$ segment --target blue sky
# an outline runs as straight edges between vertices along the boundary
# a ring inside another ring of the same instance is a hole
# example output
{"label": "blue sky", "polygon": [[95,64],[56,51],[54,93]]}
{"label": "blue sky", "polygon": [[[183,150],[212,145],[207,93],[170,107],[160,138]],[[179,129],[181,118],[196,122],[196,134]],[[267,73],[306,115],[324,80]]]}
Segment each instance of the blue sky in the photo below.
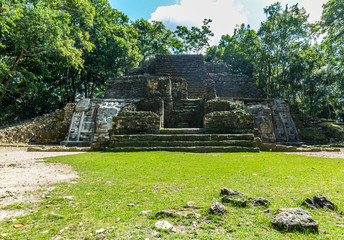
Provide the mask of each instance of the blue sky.
{"label": "blue sky", "polygon": [[[253,29],[257,30],[261,22],[265,20],[263,8],[272,4],[276,0],[109,0],[112,7],[117,9],[126,14],[132,20],[143,18],[149,20],[153,20],[162,21],[168,27],[173,30],[175,26],[182,25],[190,27],[193,26],[201,27],[203,19],[207,18],[213,20],[211,28],[215,35],[211,42],[217,43],[223,34],[232,34],[236,25],[241,25],[242,23],[249,24]],[[286,4],[292,5],[297,3],[307,11],[310,15],[309,21],[314,22],[320,20],[322,5],[328,0],[280,0],[284,6]]]}

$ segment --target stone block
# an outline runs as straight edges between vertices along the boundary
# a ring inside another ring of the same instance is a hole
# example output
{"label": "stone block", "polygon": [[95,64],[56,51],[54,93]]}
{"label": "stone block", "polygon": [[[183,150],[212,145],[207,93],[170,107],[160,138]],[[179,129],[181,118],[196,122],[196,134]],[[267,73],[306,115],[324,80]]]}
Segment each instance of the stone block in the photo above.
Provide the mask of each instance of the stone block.
{"label": "stone block", "polygon": [[204,128],[208,131],[216,132],[221,133],[248,133],[253,132],[254,126],[254,121],[253,116],[244,111],[239,109],[240,110],[229,111],[213,112],[209,113],[204,116]]}
{"label": "stone block", "polygon": [[160,128],[161,122],[160,124],[161,118],[155,113],[151,112],[137,111],[138,112],[132,111],[126,112],[121,112],[113,118],[113,127],[112,132],[115,134],[122,134],[145,133],[151,133],[158,132]]}
{"label": "stone block", "polygon": [[204,114],[206,114],[217,111],[230,111],[240,109],[245,109],[245,106],[242,105],[237,103],[232,102],[227,100],[221,99],[211,99],[213,100],[206,101],[206,103],[204,105]]}

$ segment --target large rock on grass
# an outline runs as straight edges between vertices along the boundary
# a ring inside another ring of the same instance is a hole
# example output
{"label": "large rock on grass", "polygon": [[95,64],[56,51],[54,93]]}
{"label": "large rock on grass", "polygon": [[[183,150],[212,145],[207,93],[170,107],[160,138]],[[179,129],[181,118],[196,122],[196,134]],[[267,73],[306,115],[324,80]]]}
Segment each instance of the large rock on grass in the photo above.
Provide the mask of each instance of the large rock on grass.
{"label": "large rock on grass", "polygon": [[312,217],[308,211],[304,210],[301,208],[291,208],[287,209],[278,209],[277,211],[277,215],[272,221],[272,226],[276,229],[282,231],[286,231],[291,232],[296,231],[305,232],[309,232],[314,233],[318,232],[318,224]]}
{"label": "large rock on grass", "polygon": [[212,204],[210,208],[210,212],[213,214],[220,215],[226,214],[227,212],[227,208],[222,204],[218,202],[216,202]]}
{"label": "large rock on grass", "polygon": [[324,196],[319,194],[318,195],[313,197],[312,199],[310,198],[306,198],[304,202],[302,204],[303,206],[307,206],[314,209],[327,208],[332,210],[336,210],[337,208],[337,206],[331,201]]}
{"label": "large rock on grass", "polygon": [[253,206],[261,206],[268,207],[270,204],[269,200],[266,199],[261,197],[256,197],[258,198],[250,198],[248,199]]}
{"label": "large rock on grass", "polygon": [[246,195],[238,191],[231,189],[224,187],[226,188],[222,188],[221,191],[221,195],[234,196],[246,196]]}
{"label": "large rock on grass", "polygon": [[230,196],[225,196],[222,198],[222,202],[225,203],[229,203],[235,206],[242,207],[246,207],[247,205],[247,201],[248,203],[247,199],[237,199]]}
{"label": "large rock on grass", "polygon": [[171,224],[167,221],[159,221],[155,223],[155,227],[158,229],[164,230],[168,230],[173,228],[173,225]]}

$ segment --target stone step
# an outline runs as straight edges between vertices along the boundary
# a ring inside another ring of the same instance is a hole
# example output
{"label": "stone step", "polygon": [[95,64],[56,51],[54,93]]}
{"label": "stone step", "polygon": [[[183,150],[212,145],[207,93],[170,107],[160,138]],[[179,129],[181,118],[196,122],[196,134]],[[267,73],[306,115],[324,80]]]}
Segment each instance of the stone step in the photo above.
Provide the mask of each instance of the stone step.
{"label": "stone step", "polygon": [[191,109],[178,110],[174,109],[174,114],[180,116],[184,117],[188,116],[192,116],[195,112],[195,109],[189,110]]}
{"label": "stone step", "polygon": [[175,127],[180,128],[189,128],[190,127],[190,123],[188,122],[180,122],[176,123]]}
{"label": "stone step", "polygon": [[194,146],[192,147],[125,147],[107,148],[106,151],[113,152],[130,152],[151,151],[162,151],[181,152],[191,152],[200,153],[221,152],[259,152],[259,148],[254,147],[250,147],[228,146]]}
{"label": "stone step", "polygon": [[223,141],[112,141],[109,145],[110,148],[125,147],[183,147],[204,146],[218,146],[216,147],[225,146],[231,146],[252,147],[256,147],[256,146],[255,142],[247,140],[227,140]]}
{"label": "stone step", "polygon": [[196,100],[192,101],[188,101],[178,102],[174,102],[173,107],[175,109],[192,109],[192,110],[196,109],[200,106],[200,102],[199,100]]}
{"label": "stone step", "polygon": [[254,135],[252,134],[133,134],[131,135],[111,135],[110,140],[111,141],[214,141],[235,140],[248,140],[253,141],[254,139]]}
{"label": "stone step", "polygon": [[198,103],[197,105],[195,104],[184,104],[180,103],[182,104],[175,104],[173,105],[174,109],[179,108],[188,108],[193,109],[199,107]]}
{"label": "stone step", "polygon": [[160,134],[199,134],[204,133],[204,129],[202,128],[167,128],[165,129],[160,129]]}
{"label": "stone step", "polygon": [[63,141],[59,144],[66,146],[67,147],[91,147],[92,143],[89,141]]}

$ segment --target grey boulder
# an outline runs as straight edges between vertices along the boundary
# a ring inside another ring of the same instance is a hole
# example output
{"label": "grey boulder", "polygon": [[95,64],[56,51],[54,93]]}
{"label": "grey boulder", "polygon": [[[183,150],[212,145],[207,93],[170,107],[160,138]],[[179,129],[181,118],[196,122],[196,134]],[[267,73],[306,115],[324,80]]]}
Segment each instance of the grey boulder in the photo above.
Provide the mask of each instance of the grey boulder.
{"label": "grey boulder", "polygon": [[307,206],[313,209],[327,208],[332,210],[336,210],[337,208],[337,206],[331,201],[324,196],[319,194],[318,195],[313,197],[312,199],[310,198],[306,198],[304,202],[302,204],[303,206]]}
{"label": "grey boulder", "polygon": [[266,199],[261,197],[256,197],[258,198],[250,198],[248,199],[253,206],[261,206],[268,207],[270,204],[269,200]]}
{"label": "grey boulder", "polygon": [[230,196],[225,196],[222,198],[222,202],[225,203],[229,203],[236,206],[241,207],[245,207],[247,206],[247,202],[249,202],[245,199],[237,199]]}
{"label": "grey boulder", "polygon": [[212,204],[210,208],[210,212],[217,215],[222,215],[227,213],[227,208],[222,204],[218,202],[216,202]]}
{"label": "grey boulder", "polygon": [[292,231],[309,232],[314,233],[318,232],[318,224],[312,217],[308,211],[304,210],[301,208],[290,208],[286,209],[278,209],[277,211],[277,215],[271,222],[273,227],[278,230],[283,231],[294,232]]}
{"label": "grey boulder", "polygon": [[221,191],[221,195],[234,196],[246,196],[246,195],[238,191],[231,189],[224,187],[226,188],[222,188]]}

